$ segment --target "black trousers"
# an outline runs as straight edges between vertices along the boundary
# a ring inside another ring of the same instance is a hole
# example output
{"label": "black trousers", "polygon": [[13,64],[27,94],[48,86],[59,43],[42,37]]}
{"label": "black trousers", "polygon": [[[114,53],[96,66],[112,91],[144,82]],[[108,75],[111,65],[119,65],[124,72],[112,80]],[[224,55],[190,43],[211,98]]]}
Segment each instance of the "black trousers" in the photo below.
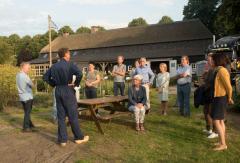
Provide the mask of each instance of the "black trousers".
{"label": "black trousers", "polygon": [[85,92],[87,100],[88,99],[97,98],[97,88],[93,87],[85,87]]}
{"label": "black trousers", "polygon": [[24,113],[23,129],[31,128],[34,127],[32,121],[31,122],[31,117],[30,115],[32,110],[33,100],[31,99],[32,100],[22,101],[21,102],[23,106],[24,112]]}
{"label": "black trousers", "polygon": [[82,140],[84,137],[82,132],[80,129],[78,120],[77,101],[75,96],[75,92],[73,88],[66,86],[56,86],[55,95],[57,107],[58,127],[58,140],[60,143],[64,143],[67,142],[68,137],[67,134],[67,129],[65,121],[66,116],[68,117],[74,137],[75,140]]}
{"label": "black trousers", "polygon": [[[97,88],[93,87],[85,87],[85,90],[86,98],[89,99],[97,98]],[[97,108],[95,111],[97,113],[99,113]]]}
{"label": "black trousers", "polygon": [[114,92],[114,96],[118,96],[118,90],[120,90],[120,95],[123,96],[124,96],[125,83],[123,82],[114,82],[114,87],[113,85]]}

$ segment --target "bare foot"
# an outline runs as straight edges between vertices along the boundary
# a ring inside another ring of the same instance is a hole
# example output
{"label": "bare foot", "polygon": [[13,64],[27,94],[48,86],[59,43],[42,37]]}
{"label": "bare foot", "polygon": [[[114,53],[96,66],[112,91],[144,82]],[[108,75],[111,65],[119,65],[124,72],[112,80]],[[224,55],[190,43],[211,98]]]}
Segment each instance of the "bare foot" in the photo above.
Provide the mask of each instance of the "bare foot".
{"label": "bare foot", "polygon": [[225,145],[221,145],[213,149],[215,151],[220,151],[228,149],[227,148],[227,146]]}
{"label": "bare foot", "polygon": [[213,146],[220,146],[222,144],[218,142],[213,144],[215,145]]}

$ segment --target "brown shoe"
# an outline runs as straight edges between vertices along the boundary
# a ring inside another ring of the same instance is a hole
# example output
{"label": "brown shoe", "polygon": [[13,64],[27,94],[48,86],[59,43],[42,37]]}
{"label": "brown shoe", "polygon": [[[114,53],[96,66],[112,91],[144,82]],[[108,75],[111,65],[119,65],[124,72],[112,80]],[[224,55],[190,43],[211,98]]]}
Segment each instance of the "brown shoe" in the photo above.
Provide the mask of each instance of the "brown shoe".
{"label": "brown shoe", "polygon": [[140,123],[140,129],[141,131],[145,131],[145,129],[143,123]]}
{"label": "brown shoe", "polygon": [[89,136],[83,136],[85,137],[81,140],[75,140],[76,145],[77,144],[80,144],[85,143],[89,141]]}
{"label": "brown shoe", "polygon": [[136,131],[140,131],[140,128],[139,123],[136,123]]}

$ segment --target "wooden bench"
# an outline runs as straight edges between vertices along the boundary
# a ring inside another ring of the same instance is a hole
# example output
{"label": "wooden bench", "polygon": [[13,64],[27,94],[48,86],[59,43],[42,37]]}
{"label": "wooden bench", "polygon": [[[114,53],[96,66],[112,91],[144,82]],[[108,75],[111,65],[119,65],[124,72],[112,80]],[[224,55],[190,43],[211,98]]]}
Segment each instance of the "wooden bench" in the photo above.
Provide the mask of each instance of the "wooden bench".
{"label": "wooden bench", "polygon": [[[130,113],[126,107],[125,105],[128,100],[128,96],[111,96],[109,97],[98,98],[90,99],[80,99],[78,102],[78,111],[82,111],[89,110],[91,114],[91,116],[95,123],[100,133],[104,134],[104,133],[101,127],[99,119],[100,120],[110,120],[113,118],[115,118],[123,115],[130,114]],[[110,114],[106,116],[97,116],[95,112],[96,109],[104,109],[110,111]]]}

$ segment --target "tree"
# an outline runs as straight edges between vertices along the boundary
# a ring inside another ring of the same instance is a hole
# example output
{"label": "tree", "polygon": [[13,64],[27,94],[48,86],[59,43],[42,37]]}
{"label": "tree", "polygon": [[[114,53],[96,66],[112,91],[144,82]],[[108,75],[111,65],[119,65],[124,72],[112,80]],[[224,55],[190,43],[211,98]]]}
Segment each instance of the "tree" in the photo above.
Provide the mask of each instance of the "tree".
{"label": "tree", "polygon": [[[31,52],[33,58],[37,58],[39,55],[39,53],[44,46],[48,45],[49,41],[49,32],[48,30],[45,34],[41,35],[40,34],[33,36],[32,40],[28,47]],[[51,30],[51,39],[54,40],[58,35],[58,34],[55,30]]]}
{"label": "tree", "polygon": [[188,19],[193,19],[198,18],[212,31],[214,31],[213,27],[213,23],[216,15],[217,7],[219,4],[220,0],[189,0],[187,5],[185,6],[184,7],[183,13],[184,17],[183,19],[185,20]]}
{"label": "tree", "polygon": [[[19,45],[19,52],[18,52],[16,57],[17,59],[17,65],[21,65],[19,64],[23,61],[28,61],[32,59],[33,58],[32,56],[30,57],[23,56],[25,55],[25,51],[29,51],[29,53],[27,55],[31,54],[32,55],[30,52],[29,45],[30,45],[32,40],[31,36],[27,35],[23,37],[22,36],[21,42],[20,40],[18,47]],[[27,60],[24,58],[32,58],[28,60]]]}
{"label": "tree", "polygon": [[102,26],[98,26],[100,25],[96,26],[93,26],[99,30],[97,31],[105,31],[106,29]]}
{"label": "tree", "polygon": [[[38,34],[32,37],[28,35],[24,36],[25,37],[20,38],[20,36],[16,34],[13,34],[8,37],[4,36],[0,36],[0,61],[1,59],[0,64],[5,63],[10,63],[19,65],[22,61],[28,61],[32,59],[37,58],[39,55],[40,50],[49,43],[49,33],[48,31],[44,34]],[[54,40],[57,36],[58,38],[58,33],[54,30],[51,31],[52,36],[52,40]]]}
{"label": "tree", "polygon": [[216,32],[219,37],[223,36],[228,35],[240,34],[240,11],[239,13],[240,5],[240,1],[232,0],[223,0],[223,3],[219,6],[214,24],[215,34]]}
{"label": "tree", "polygon": [[[56,31],[52,29],[51,32],[51,39],[54,40],[57,36],[58,38],[58,32],[56,32]],[[41,36],[46,40],[48,41],[46,41],[48,44],[49,40],[49,31],[46,32],[46,33]],[[45,45],[46,45],[46,44],[45,43]]]}
{"label": "tree", "polygon": [[82,26],[80,27],[76,30],[77,35],[78,34],[85,33],[91,33],[91,29],[87,27]]}
{"label": "tree", "polygon": [[19,44],[20,48],[24,48],[28,46],[30,43],[32,39],[31,36],[27,35],[23,37],[22,38]]}
{"label": "tree", "polygon": [[140,17],[135,19],[133,19],[130,23],[129,21],[128,27],[142,26],[144,26],[148,25],[145,19],[144,19]]}
{"label": "tree", "polygon": [[16,56],[19,51],[19,44],[21,40],[20,36],[16,34],[13,34],[9,36],[7,40],[8,40],[8,42],[13,48],[13,53],[15,57],[16,57]]}
{"label": "tree", "polygon": [[65,33],[74,34],[74,32],[71,28],[70,26],[65,26],[61,28],[60,28],[58,32],[58,35],[61,35]]}
{"label": "tree", "polygon": [[38,57],[39,55],[40,50],[48,43],[43,37],[43,36],[39,34],[34,36],[33,37],[31,41],[25,50],[31,51],[30,52],[30,53],[32,56],[31,58],[33,59]]}
{"label": "tree", "polygon": [[162,16],[161,20],[157,23],[160,24],[169,24],[174,22],[171,17],[167,16]]}
{"label": "tree", "polygon": [[17,66],[21,65],[20,64],[20,63],[29,61],[33,59],[33,57],[31,51],[28,49],[21,49],[21,50],[18,55],[17,58]]}
{"label": "tree", "polygon": [[12,46],[8,43],[2,39],[0,39],[0,64],[11,63],[13,62],[14,58],[14,51]]}

